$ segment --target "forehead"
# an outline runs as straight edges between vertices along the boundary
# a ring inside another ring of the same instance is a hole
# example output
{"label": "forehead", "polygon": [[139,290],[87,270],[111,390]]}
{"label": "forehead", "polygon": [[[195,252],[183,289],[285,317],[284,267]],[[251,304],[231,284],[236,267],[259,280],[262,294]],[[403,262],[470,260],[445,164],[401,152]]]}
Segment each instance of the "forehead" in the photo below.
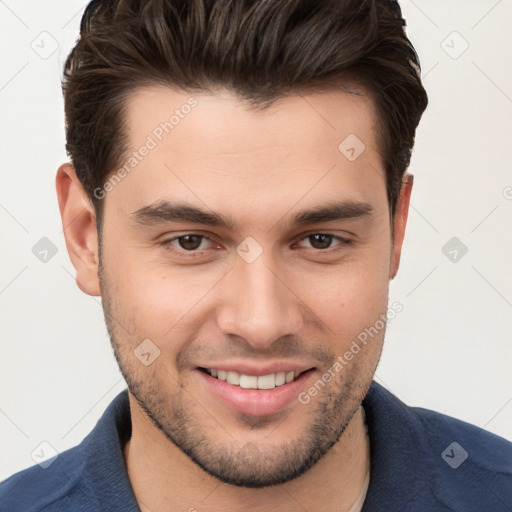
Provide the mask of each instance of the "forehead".
{"label": "forehead", "polygon": [[370,202],[372,191],[385,194],[385,176],[376,145],[376,118],[373,100],[366,94],[355,95],[339,91],[310,94],[295,94],[280,99],[265,110],[255,110],[240,98],[225,90],[189,93],[165,87],[145,87],[134,92],[128,100],[125,119],[130,148],[125,160],[127,177],[109,195],[109,199],[125,195],[123,202],[137,209],[161,199],[185,201],[197,205],[201,202],[217,207],[238,206],[237,199],[255,209],[275,209],[277,200],[291,204],[301,199],[301,207],[321,197],[330,202],[345,198]]}
{"label": "forehead", "polygon": [[290,148],[300,153],[302,149],[309,152],[313,148],[324,150],[329,146],[337,151],[339,141],[351,133],[357,135],[370,149],[374,144],[374,126],[377,120],[373,101],[369,94],[361,88],[352,88],[354,94],[341,91],[330,91],[312,94],[293,94],[277,100],[269,107],[264,109],[254,108],[233,93],[222,89],[198,93],[189,93],[165,87],[148,87],[138,89],[128,98],[126,120],[131,142],[135,145],[150,135],[160,143],[165,143],[171,133],[176,141],[186,141],[188,147],[198,150],[200,155],[206,152],[210,155],[232,154],[236,152],[266,150],[274,155],[277,148]]}

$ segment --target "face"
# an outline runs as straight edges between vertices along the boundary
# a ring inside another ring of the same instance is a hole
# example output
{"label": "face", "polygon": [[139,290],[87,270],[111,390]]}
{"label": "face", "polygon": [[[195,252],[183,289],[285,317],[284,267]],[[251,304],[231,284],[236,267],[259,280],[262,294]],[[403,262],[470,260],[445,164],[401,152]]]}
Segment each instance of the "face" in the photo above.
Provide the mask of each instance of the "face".
{"label": "face", "polygon": [[[338,92],[286,97],[265,111],[253,111],[241,100],[224,90],[190,95],[165,88],[148,88],[137,91],[128,102],[127,123],[131,148],[124,174],[104,188],[104,213],[98,285],[87,271],[77,273],[81,288],[91,294],[97,285],[102,296],[106,321],[117,360],[142,416],[208,473],[229,484],[254,488],[286,482],[305,472],[335,444],[366,395],[379,359],[384,335],[389,281],[397,270],[410,190],[402,194],[392,237],[383,165],[376,148],[374,107],[370,97]],[[373,327],[373,336],[360,335]]]}

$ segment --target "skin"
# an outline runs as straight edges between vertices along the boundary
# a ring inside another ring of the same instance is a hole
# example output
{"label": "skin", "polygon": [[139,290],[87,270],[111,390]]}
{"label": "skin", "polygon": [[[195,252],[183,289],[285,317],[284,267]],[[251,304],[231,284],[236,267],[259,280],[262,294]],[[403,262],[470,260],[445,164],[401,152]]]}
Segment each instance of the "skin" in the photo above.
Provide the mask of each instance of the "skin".
{"label": "skin", "polygon": [[[219,401],[199,378],[197,366],[213,368],[221,361],[291,361],[314,367],[302,389],[307,391],[348,349],[358,334],[374,324],[387,309],[389,281],[397,274],[413,180],[404,180],[394,219],[390,219],[384,168],[376,146],[376,115],[372,98],[339,91],[287,96],[265,111],[256,111],[230,92],[219,90],[194,94],[198,104],[104,199],[102,247],[99,253],[95,213],[70,163],[61,165],[57,174],[57,191],[68,251],[76,272],[77,285],[87,294],[102,297],[106,321],[118,363],[129,386],[133,436],[123,450],[128,474],[141,510],[161,511],[182,510],[219,511],[316,510],[321,495],[322,511],[349,510],[361,490],[371,456],[360,405],[370,385],[381,354],[384,328],[305,405],[297,400],[273,415],[240,414]],[[139,148],[155,127],[192,95],[167,88],[147,87],[134,92],[127,105],[126,120],[132,150]],[[234,230],[186,222],[166,222],[154,225],[138,224],[131,213],[160,199],[178,201],[230,216],[237,222]],[[372,215],[293,227],[289,222],[294,213],[342,199],[371,204]],[[352,132],[366,145],[358,159],[350,162],[337,147]],[[133,353],[144,338],[152,340],[161,354],[147,367]],[[263,250],[256,260],[248,264],[235,250],[250,235]],[[194,257],[176,240],[164,247],[162,241],[189,234],[204,235]],[[309,236],[317,233],[335,235],[322,245]],[[351,240],[343,244],[336,236]]]}

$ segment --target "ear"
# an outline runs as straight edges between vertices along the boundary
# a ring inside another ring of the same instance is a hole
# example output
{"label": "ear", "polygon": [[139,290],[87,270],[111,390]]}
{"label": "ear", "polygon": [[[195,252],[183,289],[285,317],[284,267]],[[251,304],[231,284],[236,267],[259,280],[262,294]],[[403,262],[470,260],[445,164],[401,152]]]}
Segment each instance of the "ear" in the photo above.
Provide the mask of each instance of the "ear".
{"label": "ear", "polygon": [[394,218],[392,219],[394,227],[391,254],[389,279],[393,279],[396,275],[398,271],[405,232],[408,215],[410,200],[413,184],[413,175],[409,174],[405,174],[400,193],[397,203]]}
{"label": "ear", "polygon": [[72,263],[76,271],[76,280],[79,287],[84,293],[93,296],[101,296],[98,271],[98,244],[95,211],[81,183],[77,178],[73,164],[65,163],[59,167],[56,177],[56,188],[60,212],[67,249]]}

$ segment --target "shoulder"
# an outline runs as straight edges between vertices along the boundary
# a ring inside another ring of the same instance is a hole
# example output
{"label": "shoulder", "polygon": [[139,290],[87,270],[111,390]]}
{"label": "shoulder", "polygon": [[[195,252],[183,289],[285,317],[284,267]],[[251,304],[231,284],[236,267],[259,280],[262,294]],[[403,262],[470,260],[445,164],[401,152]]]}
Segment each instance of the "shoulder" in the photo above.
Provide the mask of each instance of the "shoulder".
{"label": "shoulder", "polygon": [[413,435],[418,449],[420,444],[427,443],[423,446],[432,449],[432,455],[444,462],[445,466],[450,467],[466,465],[478,467],[483,471],[487,471],[512,475],[512,442],[481,428],[456,418],[431,410],[420,407],[408,406],[389,391],[378,384],[374,381],[364,403],[368,405],[372,415],[378,422],[388,436],[392,433],[396,433],[396,438],[402,440],[407,432],[410,441]]}
{"label": "shoulder", "polygon": [[[495,512],[512,510],[512,443],[484,429],[447,415],[420,407],[409,407],[386,389],[374,382],[364,404],[367,410],[368,424],[372,450],[373,493],[369,500],[370,510],[422,510],[472,511],[491,510]],[[406,502],[406,508],[396,507]],[[382,508],[383,501],[390,506]]]}
{"label": "shoulder", "polygon": [[131,433],[131,425],[128,395],[125,389],[115,397],[104,412],[94,428],[79,445],[62,452],[46,468],[36,465],[17,473],[0,483],[0,511],[17,512],[93,512],[103,510],[126,512],[139,510],[131,488],[123,458],[122,445]]}
{"label": "shoulder", "polygon": [[412,411],[416,414],[428,435],[431,443],[443,450],[439,454],[448,464],[452,469],[465,463],[480,468],[483,472],[487,471],[512,475],[512,442],[481,428],[466,422],[438,412],[418,407],[411,407]]}
{"label": "shoulder", "polygon": [[433,491],[439,500],[454,510],[482,510],[507,511],[512,510],[512,443],[505,439],[481,428],[458,419],[436,412],[421,408],[411,408],[419,419],[425,430],[433,456],[434,468],[436,476]]}
{"label": "shoulder", "polygon": [[91,510],[92,501],[96,505],[94,498],[87,493],[87,481],[81,478],[84,470],[85,462],[82,451],[82,446],[80,445],[60,453],[57,457],[48,467],[44,468],[38,465],[30,467],[17,473],[0,483],[0,510],[12,512],[62,512],[71,510],[78,511]]}

